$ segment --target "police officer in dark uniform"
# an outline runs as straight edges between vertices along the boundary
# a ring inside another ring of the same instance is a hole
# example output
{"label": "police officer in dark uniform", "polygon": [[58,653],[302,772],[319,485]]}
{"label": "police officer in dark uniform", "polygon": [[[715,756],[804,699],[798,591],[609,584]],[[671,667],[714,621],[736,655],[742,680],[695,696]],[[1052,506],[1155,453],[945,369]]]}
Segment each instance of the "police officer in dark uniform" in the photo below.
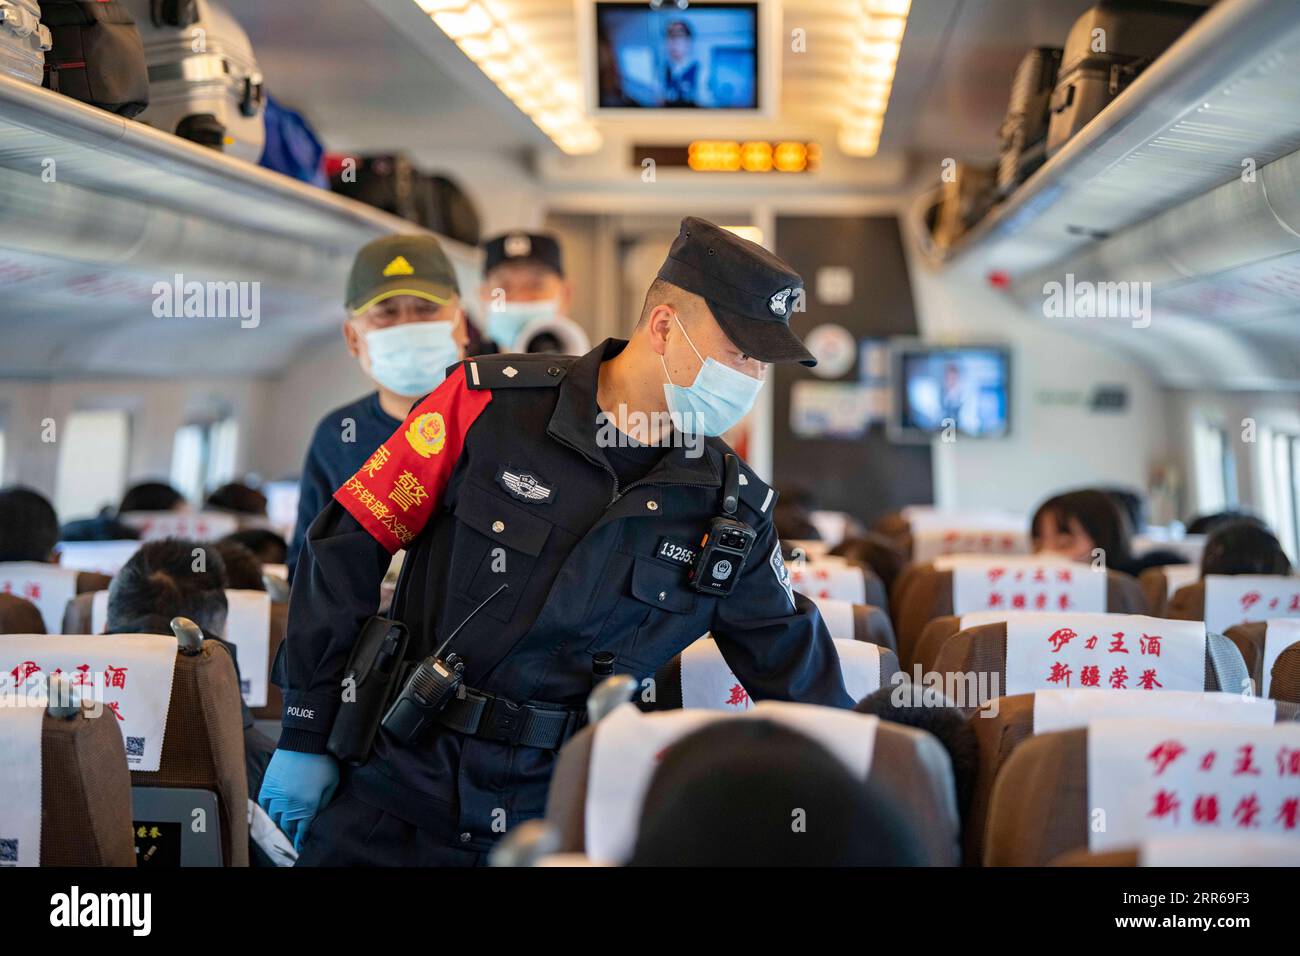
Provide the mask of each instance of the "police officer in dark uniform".
{"label": "police officer in dark uniform", "polygon": [[[301,849],[300,864],[478,864],[506,829],[542,814],[558,748],[583,724],[585,698],[604,669],[646,678],[707,631],[751,696],[850,707],[831,639],[813,604],[791,590],[771,517],[776,494],[716,439],[751,408],[768,362],[815,361],[787,325],[802,286],[800,277],[773,254],[704,220],[687,217],[653,285],[630,341],[608,340],[580,358],[517,354],[467,359],[411,411],[405,422],[337,492],[309,529],[291,600],[285,663],[283,732],[258,800]],[[354,645],[374,610],[391,552],[408,550],[391,615],[408,627],[407,668],[436,654],[440,670],[406,681],[360,765],[341,765],[326,747],[333,727],[353,713],[345,673]],[[389,721],[399,710],[429,717],[422,734]],[[420,695],[454,675],[462,686],[451,696]],[[438,697],[442,709],[420,712],[420,702]]]}

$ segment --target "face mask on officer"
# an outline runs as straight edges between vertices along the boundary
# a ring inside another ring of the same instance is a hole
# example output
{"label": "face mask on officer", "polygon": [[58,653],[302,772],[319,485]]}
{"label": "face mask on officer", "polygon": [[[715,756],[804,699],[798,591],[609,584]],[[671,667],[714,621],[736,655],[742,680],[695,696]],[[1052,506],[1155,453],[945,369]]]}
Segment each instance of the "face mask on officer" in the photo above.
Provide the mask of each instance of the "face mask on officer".
{"label": "face mask on officer", "polygon": [[762,380],[726,366],[712,358],[705,359],[695,347],[677,315],[673,316],[688,343],[703,365],[691,386],[673,385],[664,355],[660,356],[667,381],[664,386],[665,399],[675,428],[684,433],[711,436],[721,435],[738,423],[752,407],[763,384]]}
{"label": "face mask on officer", "polygon": [[446,369],[461,359],[460,347],[453,337],[454,321],[405,323],[366,332],[365,341],[370,363],[369,374],[383,387],[402,396],[418,397],[435,389],[445,378]]}
{"label": "face mask on officer", "polygon": [[560,315],[560,304],[558,299],[547,299],[535,301],[505,302],[493,303],[488,310],[488,334],[491,339],[503,348],[510,349],[514,348],[525,328],[533,322],[545,320],[553,320]]}

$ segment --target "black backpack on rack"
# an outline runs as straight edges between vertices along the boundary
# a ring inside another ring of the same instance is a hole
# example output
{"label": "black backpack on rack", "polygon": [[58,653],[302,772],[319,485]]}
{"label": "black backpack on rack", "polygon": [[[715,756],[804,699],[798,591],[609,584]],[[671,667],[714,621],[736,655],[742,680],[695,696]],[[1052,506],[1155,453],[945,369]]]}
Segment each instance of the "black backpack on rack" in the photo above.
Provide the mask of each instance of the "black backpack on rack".
{"label": "black backpack on rack", "polygon": [[83,0],[40,0],[42,22],[50,31],[54,47],[45,57],[44,87],[130,119],[143,111],[149,103],[149,80],[143,45],[133,17],[115,0],[88,3]]}

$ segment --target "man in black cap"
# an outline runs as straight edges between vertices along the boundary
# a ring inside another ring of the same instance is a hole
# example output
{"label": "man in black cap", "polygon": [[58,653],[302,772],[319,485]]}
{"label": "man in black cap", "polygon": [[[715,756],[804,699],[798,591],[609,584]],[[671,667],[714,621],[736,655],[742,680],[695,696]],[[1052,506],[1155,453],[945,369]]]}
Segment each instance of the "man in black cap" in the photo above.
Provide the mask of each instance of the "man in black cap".
{"label": "man in black cap", "polygon": [[377,390],[326,414],[317,425],[303,466],[296,524],[288,558],[288,571],[292,578],[308,527],[335,491],[399,425],[415,400],[441,383],[447,367],[465,355],[467,325],[460,307],[459,288],[454,269],[434,236],[395,235],[370,242],[358,252],[348,279],[345,304],[348,314],[342,328],[346,346]]}
{"label": "man in black cap", "polygon": [[565,276],[560,245],[552,235],[514,231],[493,237],[484,244],[484,278],[480,290],[480,302],[486,321],[487,339],[471,354],[484,354],[522,350],[521,341],[528,340],[528,351],[575,352],[587,349],[564,348],[556,335],[560,325],[571,325],[567,319],[573,291]]}
{"label": "man in black cap", "polygon": [[[507,829],[542,814],[558,748],[584,723],[584,702],[594,683],[611,670],[645,679],[708,630],[750,696],[850,707],[829,633],[812,603],[791,589],[771,517],[776,494],[717,438],[752,406],[768,361],[814,361],[788,326],[802,287],[800,277],[770,252],[700,219],[687,218],[650,292],[630,341],[608,340],[580,358],[515,354],[468,359],[446,379],[339,489],[309,531],[289,609],[283,733],[259,798],[271,817],[301,845],[301,864],[475,864]],[[418,665],[395,713],[424,715],[423,728],[386,720],[362,765],[340,772],[326,745],[335,722],[364,695],[344,669],[376,599],[390,553],[407,548],[392,614],[410,629],[405,659],[414,666],[438,650],[437,664]],[[431,691],[454,675],[461,688],[445,695]],[[654,700],[653,682],[643,682],[642,702]]]}

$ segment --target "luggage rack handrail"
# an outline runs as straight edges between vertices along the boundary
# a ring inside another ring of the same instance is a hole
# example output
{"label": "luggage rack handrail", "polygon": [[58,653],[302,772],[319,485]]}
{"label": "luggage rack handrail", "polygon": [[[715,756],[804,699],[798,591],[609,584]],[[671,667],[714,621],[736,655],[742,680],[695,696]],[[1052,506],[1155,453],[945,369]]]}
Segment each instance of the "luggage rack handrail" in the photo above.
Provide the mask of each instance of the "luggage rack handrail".
{"label": "luggage rack handrail", "polygon": [[[40,176],[46,156],[58,160],[58,180],[104,193],[156,205],[314,245],[328,244],[341,230],[367,238],[396,232],[427,233],[421,226],[383,211],[100,109],[0,74],[0,166]],[[476,249],[439,235],[449,253],[463,258],[477,256]],[[216,204],[185,196],[187,189],[204,193],[217,190],[223,202]]]}
{"label": "luggage rack handrail", "polygon": [[[995,248],[998,242],[1012,238],[1046,215],[1068,194],[1087,189],[1094,180],[1165,134],[1188,112],[1194,111],[1229,79],[1249,70],[1261,57],[1261,51],[1293,41],[1300,28],[1293,0],[1225,0],[1213,7],[1109,105],[1001,203],[993,208],[952,246],[940,254],[945,266]],[[1190,186],[1186,178],[1170,181],[1162,194],[1149,194],[1143,203],[1130,205],[1127,218],[1112,225],[1115,230],[1126,227],[1223,183],[1210,163]],[[1019,264],[1030,271],[1070,251],[1056,245],[1038,261]],[[1097,237],[1082,232],[1070,240],[1075,249],[1089,243]],[[1259,157],[1260,165],[1276,157]]]}

